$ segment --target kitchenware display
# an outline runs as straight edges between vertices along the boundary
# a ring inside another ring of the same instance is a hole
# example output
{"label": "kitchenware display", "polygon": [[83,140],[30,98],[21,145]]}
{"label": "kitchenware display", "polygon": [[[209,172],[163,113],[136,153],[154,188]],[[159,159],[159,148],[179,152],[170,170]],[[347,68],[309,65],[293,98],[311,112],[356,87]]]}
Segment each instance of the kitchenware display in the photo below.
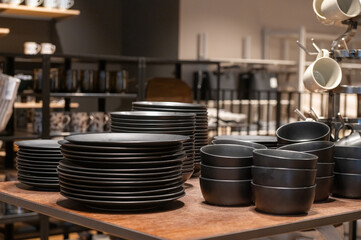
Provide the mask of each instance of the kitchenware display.
{"label": "kitchenware display", "polygon": [[88,131],[89,127],[93,124],[94,120],[94,116],[90,115],[89,116],[87,112],[72,112],[71,115],[71,119],[70,126],[71,132],[78,133],[84,133]]}
{"label": "kitchenware display", "polygon": [[267,136],[247,135],[222,135],[220,136],[216,136],[215,135],[214,140],[237,140],[251,142],[257,143],[265,146],[268,148],[276,148],[277,146],[277,137],[273,136]]}
{"label": "kitchenware display", "polygon": [[330,127],[324,123],[312,121],[303,121],[301,122],[295,122],[286,124],[280,127],[276,130],[276,134],[278,142],[278,144],[282,146],[282,145],[296,143],[311,141],[329,141],[330,135]]}
{"label": "kitchenware display", "polygon": [[321,14],[327,19],[337,22],[339,22],[355,17],[360,14],[361,10],[360,0],[349,0],[345,1],[331,0],[324,0],[321,4]]}
{"label": "kitchenware display", "polygon": [[24,54],[29,55],[35,55],[39,53],[41,49],[41,47],[38,43],[34,42],[25,42],[24,45]]}
{"label": "kitchenware display", "polygon": [[67,9],[71,8],[74,4],[74,0],[58,0],[58,8],[61,9]]}
{"label": "kitchenware display", "polygon": [[65,92],[76,92],[78,89],[78,79],[79,79],[77,70],[63,70],[61,75],[62,89]]}
{"label": "kitchenware display", "polygon": [[40,46],[41,44],[41,48],[40,53],[43,54],[54,54],[56,49],[56,46],[54,44],[48,43],[41,43]]}
{"label": "kitchenware display", "polygon": [[91,132],[104,132],[105,126],[109,120],[110,120],[108,115],[103,112],[91,112],[90,115],[93,116],[93,122],[89,125],[88,130]]}
{"label": "kitchenware display", "polygon": [[154,111],[171,112],[188,113],[192,113],[196,114],[195,119],[195,128],[194,145],[195,149],[194,166],[194,175],[199,175],[200,169],[200,163],[201,159],[200,152],[200,148],[208,144],[208,119],[207,106],[200,104],[185,103],[175,102],[164,102],[142,101],[133,102],[133,110],[142,111]]}
{"label": "kitchenware display", "polygon": [[213,144],[229,144],[242,145],[251,147],[255,149],[266,149],[268,148],[264,145],[252,142],[245,141],[233,139],[221,139],[217,140],[213,140],[212,143]]}
{"label": "kitchenware display", "polygon": [[97,92],[105,93],[110,91],[110,75],[108,71],[102,70],[100,71],[99,72],[98,79],[98,83]]}
{"label": "kitchenware display", "polygon": [[[50,91],[53,92],[58,92],[62,90],[61,87],[62,87],[61,84],[59,76],[59,70],[56,68],[52,68],[51,67],[49,76],[50,80]],[[38,93],[41,93],[42,91],[42,84],[43,74],[42,69],[34,69],[34,91]]]}
{"label": "kitchenware display", "polygon": [[[190,138],[183,145],[187,157],[183,164],[182,170],[183,174],[183,182],[189,179],[193,173],[194,169],[194,153],[195,131],[195,114],[191,113],[162,112],[151,111],[125,111],[121,112],[110,112],[111,120],[111,132],[128,133],[148,133],[171,134],[176,134],[188,136]],[[159,122],[149,124],[148,120],[157,121]],[[173,125],[173,120],[178,121]],[[181,125],[179,124],[179,120],[182,120]]]}
{"label": "kitchenware display", "polygon": [[25,3],[27,6],[32,7],[36,7],[42,4],[43,2],[43,0],[26,0]]}
{"label": "kitchenware display", "polygon": [[334,153],[334,149],[335,145],[333,142],[325,141],[312,141],[308,142],[301,143],[291,144],[280,147],[279,149],[296,151],[309,153],[318,156],[317,166],[316,187],[316,194],[315,201],[326,201],[331,193],[331,189],[333,180],[333,172],[335,164]]}
{"label": "kitchenware display", "polygon": [[17,153],[16,163],[16,167],[18,172],[18,179],[21,183],[40,189],[55,190],[59,189],[59,184],[57,172],[57,167],[59,162],[63,157],[60,151],[60,144],[58,144],[57,140],[29,140],[25,141],[21,141],[15,142],[19,149]]}
{"label": "kitchenware display", "polygon": [[296,188],[276,187],[263,186],[252,183],[252,187],[254,200],[256,207],[256,209],[262,212],[273,214],[287,215],[288,214],[300,214],[307,213],[311,207],[315,197],[315,193],[316,185],[305,187]]}
{"label": "kitchenware display", "polygon": [[81,70],[80,73],[80,77],[81,85],[80,83],[81,92],[88,93],[97,92],[98,78],[98,72],[95,70],[91,70],[87,69],[85,70]]}
{"label": "kitchenware display", "polygon": [[121,93],[125,91],[126,85],[127,80],[129,76],[128,77],[128,72],[125,70],[121,70],[123,71],[112,71],[109,73],[110,77],[110,92],[115,93]]}
{"label": "kitchenware display", "polygon": [[252,179],[252,174],[251,170],[252,162],[252,151],[255,149],[248,146],[231,144],[217,144],[204,146],[200,149],[201,155],[201,172],[200,183],[202,194],[206,202],[210,204],[223,206],[246,205],[251,204],[252,200],[251,187],[250,183]]}
{"label": "kitchenware display", "polygon": [[43,5],[45,8],[56,8],[58,5],[58,0],[44,0]]}
{"label": "kitchenware display", "polygon": [[340,85],[342,78],[342,71],[340,66],[334,59],[330,58],[328,50],[322,49],[319,53],[316,59],[312,64],[308,66],[303,76],[303,81],[305,88],[312,92],[327,91],[334,89]]}
{"label": "kitchenware display", "polygon": [[361,198],[361,191],[358,190],[361,189],[361,147],[353,146],[335,146],[334,156],[335,162],[335,176],[333,189],[332,191],[333,195],[340,197],[353,198]]}
{"label": "kitchenware display", "polygon": [[[50,120],[50,134],[59,134],[65,131],[68,127],[70,123],[71,119],[71,117],[67,114],[63,112],[51,112],[49,122]],[[34,113],[34,118],[33,129],[35,134],[41,134],[42,132],[42,112],[36,110]]]}
{"label": "kitchenware display", "polygon": [[64,140],[60,141],[62,154],[66,157],[59,164],[57,168],[59,176],[61,195],[88,206],[92,208],[119,211],[139,210],[156,207],[184,196],[184,191],[182,177],[182,163],[186,157],[182,144],[189,138],[185,136],[161,134],[115,133],[94,133],[67,136]]}
{"label": "kitchenware display", "polygon": [[318,157],[312,154],[287,150],[271,149],[258,149],[253,151],[253,156],[254,166],[252,166],[252,185],[254,201],[257,210],[268,213],[275,214],[292,214],[307,213],[315,197],[316,184],[316,178],[317,172],[316,165]]}

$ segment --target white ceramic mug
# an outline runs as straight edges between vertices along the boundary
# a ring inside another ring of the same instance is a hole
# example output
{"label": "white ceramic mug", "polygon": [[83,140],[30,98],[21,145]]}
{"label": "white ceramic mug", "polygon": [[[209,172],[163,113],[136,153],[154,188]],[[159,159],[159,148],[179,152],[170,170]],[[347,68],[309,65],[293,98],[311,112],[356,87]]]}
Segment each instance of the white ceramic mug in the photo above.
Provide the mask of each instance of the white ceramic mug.
{"label": "white ceramic mug", "polygon": [[74,0],[59,0],[58,7],[60,9],[67,9],[71,8],[74,4]]}
{"label": "white ceramic mug", "polygon": [[44,0],[43,5],[45,8],[55,8],[59,5],[58,0]]}
{"label": "white ceramic mug", "polygon": [[24,54],[31,55],[33,55],[38,54],[41,49],[41,47],[38,43],[34,42],[25,42],[24,45]]}
{"label": "white ceramic mug", "polygon": [[25,2],[27,6],[32,7],[36,7],[43,3],[43,0],[26,0]]}
{"label": "white ceramic mug", "polygon": [[336,21],[341,21],[349,19],[355,17],[360,14],[361,10],[361,7],[360,0],[324,0],[321,4],[321,15],[325,17],[326,19]]}
{"label": "white ceramic mug", "polygon": [[313,0],[313,10],[316,15],[317,19],[322,23],[326,25],[333,25],[334,23],[334,21],[329,19],[325,19],[327,18],[323,16],[321,12],[321,5],[324,0]]}
{"label": "white ceramic mug", "polygon": [[90,115],[93,116],[93,121],[91,125],[89,127],[89,131],[92,132],[104,132],[105,126],[109,120],[109,116],[103,112],[91,112]]}
{"label": "white ceramic mug", "polygon": [[313,92],[326,91],[331,90],[339,86],[341,82],[342,78],[342,71],[340,65],[333,59],[329,57],[329,53],[327,49],[323,49],[318,55],[316,59],[306,70],[303,77],[303,81],[304,85],[309,91]]}
{"label": "white ceramic mug", "polygon": [[88,113],[84,112],[74,112],[72,113],[71,114],[71,131],[73,132],[80,133],[86,133],[90,125],[92,125],[94,118],[91,114],[89,117]]}
{"label": "white ceramic mug", "polygon": [[56,46],[50,43],[41,43],[41,54],[54,54],[55,50],[56,50]]}
{"label": "white ceramic mug", "polygon": [[21,4],[24,0],[9,0],[9,2],[8,3],[13,5],[17,5]]}

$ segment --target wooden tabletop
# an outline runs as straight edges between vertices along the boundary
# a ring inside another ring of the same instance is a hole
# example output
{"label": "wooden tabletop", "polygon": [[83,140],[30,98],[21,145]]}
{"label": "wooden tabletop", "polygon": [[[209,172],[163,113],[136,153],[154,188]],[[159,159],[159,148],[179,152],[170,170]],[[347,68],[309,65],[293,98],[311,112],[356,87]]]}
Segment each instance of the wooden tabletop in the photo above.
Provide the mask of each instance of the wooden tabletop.
{"label": "wooden tabletop", "polygon": [[65,198],[56,192],[45,192],[32,190],[18,182],[0,182],[0,200],[15,205],[52,217],[60,219],[127,239],[230,239],[245,239],[261,237],[333,224],[355,220],[361,218],[361,200],[333,198],[326,203],[314,204],[307,215],[285,216],[267,215],[256,211],[255,206],[239,207],[219,207],[206,204],[201,195],[198,177],[188,181],[186,185],[186,196],[163,207],[154,210],[136,213],[106,213],[86,208]]}

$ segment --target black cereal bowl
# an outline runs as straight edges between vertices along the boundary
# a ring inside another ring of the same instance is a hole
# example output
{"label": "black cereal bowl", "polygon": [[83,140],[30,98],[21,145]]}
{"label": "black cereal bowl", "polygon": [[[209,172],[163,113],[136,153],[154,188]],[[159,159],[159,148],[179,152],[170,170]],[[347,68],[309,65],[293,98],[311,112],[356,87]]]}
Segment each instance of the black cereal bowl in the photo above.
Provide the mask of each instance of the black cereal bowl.
{"label": "black cereal bowl", "polygon": [[334,171],[335,163],[330,163],[318,162],[316,168],[317,166],[317,177],[321,177],[332,176]]}
{"label": "black cereal bowl", "polygon": [[201,173],[202,177],[211,179],[226,180],[248,180],[252,178],[251,167],[252,166],[246,167],[215,167],[202,164],[201,165]]}
{"label": "black cereal bowl", "polygon": [[349,158],[360,159],[361,157],[361,147],[353,146],[335,146],[334,156],[337,157]]}
{"label": "black cereal bowl", "polygon": [[252,165],[252,153],[254,149],[250,147],[238,145],[224,144],[219,144],[215,145],[210,145],[204,146],[200,149],[201,157],[201,162],[206,165],[210,166],[223,167],[243,167]]}
{"label": "black cereal bowl", "polygon": [[307,153],[293,151],[274,149],[260,149],[253,151],[253,164],[256,166],[270,167],[283,168],[311,169],[315,169],[316,167],[318,157],[315,155]]}
{"label": "black cereal bowl", "polygon": [[293,214],[303,214],[309,211],[314,200],[315,196],[316,185],[300,188],[271,187],[258,185],[252,182],[252,186],[254,201],[255,201],[256,209],[262,212],[272,214],[288,215]]}
{"label": "black cereal bowl", "polygon": [[361,198],[361,174],[356,174],[342,173],[334,172],[334,179],[332,193],[333,195],[338,197],[353,198]]}
{"label": "black cereal bowl", "polygon": [[268,148],[264,145],[248,141],[245,141],[233,139],[221,139],[217,140],[213,140],[212,143],[213,144],[230,144],[241,145],[251,147],[255,149],[266,149]]}
{"label": "black cereal bowl", "polygon": [[286,124],[278,128],[276,132],[277,139],[279,144],[289,144],[302,142],[313,141],[329,141],[330,137],[330,127],[323,123],[319,122],[305,121],[300,122],[295,122]]}
{"label": "black cereal bowl", "polygon": [[200,179],[200,184],[202,195],[206,202],[213,205],[226,206],[251,205],[252,199],[251,180],[220,180],[208,179],[201,176]]}
{"label": "black cereal bowl", "polygon": [[314,202],[318,202],[325,201],[329,198],[330,194],[331,194],[334,177],[333,175],[331,176],[321,177],[317,177],[316,180],[316,192]]}
{"label": "black cereal bowl", "polygon": [[305,187],[314,186],[317,172],[317,169],[303,169],[281,168],[266,167],[252,166],[252,172],[253,182],[258,185],[274,187]]}
{"label": "black cereal bowl", "polygon": [[328,141],[309,141],[311,142],[297,143],[293,144],[285,145],[279,148],[279,149],[283,150],[287,150],[303,152],[309,153],[318,156],[318,162],[322,162],[331,163],[335,161],[333,159],[335,143]]}
{"label": "black cereal bowl", "polygon": [[349,158],[337,157],[333,158],[335,159],[335,172],[343,173],[360,174],[361,174],[361,157],[360,155],[360,159]]}

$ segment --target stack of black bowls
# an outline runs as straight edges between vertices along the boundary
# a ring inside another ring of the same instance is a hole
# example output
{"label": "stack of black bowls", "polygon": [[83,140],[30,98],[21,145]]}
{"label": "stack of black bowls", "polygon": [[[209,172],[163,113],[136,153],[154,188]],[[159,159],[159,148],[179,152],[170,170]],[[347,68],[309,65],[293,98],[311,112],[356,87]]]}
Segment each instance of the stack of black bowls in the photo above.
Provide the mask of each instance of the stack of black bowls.
{"label": "stack of black bowls", "polygon": [[194,174],[198,174],[200,170],[200,163],[201,159],[200,154],[200,148],[208,144],[208,119],[207,106],[200,104],[185,103],[173,102],[162,102],[142,101],[137,102],[133,102],[133,110],[142,111],[157,111],[189,113],[193,113],[196,114],[195,121],[195,153],[194,164],[195,162],[194,170]]}
{"label": "stack of black bowls", "polygon": [[266,136],[248,135],[223,135],[219,136],[216,136],[215,135],[214,140],[234,140],[252,142],[257,143],[265,146],[268,148],[277,148],[277,137],[273,136]]}
{"label": "stack of black bowls", "polygon": [[51,190],[55,189],[59,189],[59,184],[57,172],[57,167],[60,161],[63,157],[60,151],[60,146],[56,140],[29,140],[25,141],[20,141],[16,143],[19,148],[16,159],[17,161],[18,180],[22,183],[39,189]]}
{"label": "stack of black bowls", "polygon": [[183,143],[184,149],[187,155],[186,159],[183,163],[182,169],[184,182],[192,176],[194,169],[194,150],[195,128],[195,114],[191,113],[165,112],[147,111],[124,111],[120,112],[110,112],[111,120],[111,131],[118,133],[145,133],[168,134],[173,134],[184,135],[190,137],[187,141]]}
{"label": "stack of black bowls", "polygon": [[252,153],[254,148],[239,145],[221,144],[211,145],[202,147],[200,151],[202,160],[201,167],[200,185],[203,197],[207,203],[215,205],[225,206],[248,205],[252,204],[251,179]]}
{"label": "stack of black bowls", "polygon": [[98,133],[94,134],[86,134],[72,135],[65,138],[66,140],[60,141],[62,153],[65,159],[59,162],[58,172],[60,187],[60,193],[64,196],[79,203],[93,208],[110,210],[114,211],[121,210],[137,210],[155,207],[174,200],[184,196],[184,191],[182,177],[182,163],[186,157],[182,144],[188,137],[178,135],[156,134],[118,133]]}
{"label": "stack of black bowls", "polygon": [[361,198],[361,147],[353,146],[335,146],[334,159],[335,157],[335,176],[333,189],[332,191],[333,195],[340,197],[353,198]]}
{"label": "stack of black bowls", "polygon": [[335,144],[331,142],[327,141],[312,141],[314,142],[309,142],[292,144],[284,146],[278,149],[296,151],[309,153],[318,156],[316,184],[317,184],[316,189],[315,202],[326,201],[331,193],[334,176],[333,172],[335,164],[334,159],[334,148]]}
{"label": "stack of black bowls", "polygon": [[253,155],[252,182],[253,196],[256,207],[259,211],[272,214],[299,214],[308,212],[314,200],[316,185],[315,183],[317,171],[316,166],[318,157],[312,154],[292,151],[273,149],[261,149],[253,151]]}
{"label": "stack of black bowls", "polygon": [[264,145],[257,143],[253,142],[245,141],[234,139],[220,139],[218,140],[216,139],[212,141],[212,144],[230,144],[246,146],[251,147],[255,149],[266,149],[268,148]]}

